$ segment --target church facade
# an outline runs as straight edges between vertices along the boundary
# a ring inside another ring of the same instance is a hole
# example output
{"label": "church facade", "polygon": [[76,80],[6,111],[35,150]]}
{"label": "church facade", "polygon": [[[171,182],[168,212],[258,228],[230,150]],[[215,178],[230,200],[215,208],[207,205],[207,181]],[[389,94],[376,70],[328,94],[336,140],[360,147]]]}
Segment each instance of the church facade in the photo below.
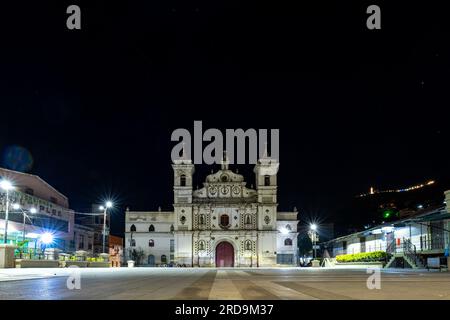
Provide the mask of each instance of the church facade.
{"label": "church facade", "polygon": [[194,190],[193,185],[194,166],[191,160],[183,157],[172,164],[174,175],[174,211],[166,212],[160,210],[152,212],[132,211],[127,209],[125,220],[125,242],[127,259],[135,259],[139,256],[141,264],[150,266],[167,265],[171,264],[192,267],[252,267],[295,266],[297,262],[297,212],[277,212],[277,178],[279,162],[264,155],[256,164],[254,170],[257,188],[247,188],[243,176],[229,169],[229,163],[226,157],[222,161],[220,170],[207,176],[202,188]]}

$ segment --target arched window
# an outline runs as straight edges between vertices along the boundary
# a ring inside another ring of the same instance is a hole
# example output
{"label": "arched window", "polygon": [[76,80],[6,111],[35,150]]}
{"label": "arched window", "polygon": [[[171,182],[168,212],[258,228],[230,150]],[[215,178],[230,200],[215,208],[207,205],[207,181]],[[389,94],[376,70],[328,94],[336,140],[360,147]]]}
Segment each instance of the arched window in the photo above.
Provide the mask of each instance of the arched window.
{"label": "arched window", "polygon": [[162,264],[166,264],[167,263],[167,259],[166,255],[161,255],[161,262]]}
{"label": "arched window", "polygon": [[284,245],[287,246],[292,246],[292,239],[288,238],[286,238],[284,242]]}
{"label": "arched window", "polygon": [[201,251],[205,250],[205,241],[201,240],[200,242],[199,240],[198,250]]}
{"label": "arched window", "polygon": [[269,175],[265,175],[264,178],[264,185],[266,186],[270,186],[270,177]]}
{"label": "arched window", "polygon": [[133,223],[133,225],[131,225],[130,230],[130,232],[136,232],[136,227]]}
{"label": "arched window", "polygon": [[154,247],[154,241],[155,240],[151,239],[149,241],[149,247]]}
{"label": "arched window", "polygon": [[186,174],[185,176],[184,174],[180,176],[180,186],[186,186]]}
{"label": "arched window", "polygon": [[175,226],[171,225],[170,230],[170,232],[174,232],[174,227]]}
{"label": "arched window", "polygon": [[149,232],[154,232],[155,230],[155,228],[153,224],[152,223],[149,227]]}
{"label": "arched window", "polygon": [[200,214],[199,219],[199,223],[200,225],[204,225],[205,223],[205,216],[204,214]]}
{"label": "arched window", "polygon": [[252,223],[251,219],[251,215],[247,214],[245,220],[245,224],[251,224]]}
{"label": "arched window", "polygon": [[245,245],[245,250],[252,250],[252,241],[250,240],[246,240]]}
{"label": "arched window", "polygon": [[225,227],[229,225],[229,216],[225,214],[224,214],[220,216],[220,222],[221,226],[224,226]]}

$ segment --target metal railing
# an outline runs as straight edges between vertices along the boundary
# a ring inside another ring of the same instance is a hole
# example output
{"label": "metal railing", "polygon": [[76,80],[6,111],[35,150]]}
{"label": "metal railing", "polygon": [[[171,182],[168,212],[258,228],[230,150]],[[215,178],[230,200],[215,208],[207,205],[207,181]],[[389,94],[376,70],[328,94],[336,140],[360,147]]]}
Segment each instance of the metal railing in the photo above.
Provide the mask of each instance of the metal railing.
{"label": "metal railing", "polygon": [[412,243],[410,239],[403,238],[403,254],[407,257],[408,257],[410,261],[414,263],[418,267],[423,267],[424,265],[423,261],[421,259],[417,253],[416,246]]}

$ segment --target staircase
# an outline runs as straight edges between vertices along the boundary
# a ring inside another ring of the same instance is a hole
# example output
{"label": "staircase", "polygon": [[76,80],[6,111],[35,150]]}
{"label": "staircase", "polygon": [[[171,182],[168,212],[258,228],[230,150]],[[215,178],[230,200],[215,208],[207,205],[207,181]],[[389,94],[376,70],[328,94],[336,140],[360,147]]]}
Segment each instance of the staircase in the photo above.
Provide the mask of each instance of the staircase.
{"label": "staircase", "polygon": [[392,256],[388,262],[385,266],[385,268],[390,268],[397,259],[401,259],[409,265],[413,269],[426,268],[422,261],[420,257],[416,254],[416,248],[414,244],[412,244],[410,239],[405,239],[404,237],[403,242],[402,250],[399,252],[396,251],[396,247],[395,240],[388,246],[387,251],[389,254],[390,252]]}

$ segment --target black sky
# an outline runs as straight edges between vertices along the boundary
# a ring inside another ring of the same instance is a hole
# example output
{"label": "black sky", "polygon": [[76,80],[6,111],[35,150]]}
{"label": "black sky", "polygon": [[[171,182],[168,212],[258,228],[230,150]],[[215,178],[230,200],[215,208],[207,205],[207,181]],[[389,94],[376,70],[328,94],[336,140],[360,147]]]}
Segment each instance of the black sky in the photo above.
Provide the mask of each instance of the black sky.
{"label": "black sky", "polygon": [[[37,4],[21,4],[3,9],[0,58],[0,103],[1,109],[0,148],[2,153],[11,145],[28,149],[35,161],[29,172],[39,175],[69,197],[72,208],[83,211],[106,195],[113,195],[119,204],[113,229],[116,233],[122,232],[123,207],[137,210],[171,209],[172,200],[172,170],[170,166],[171,132],[178,127],[192,129],[194,120],[202,120],[204,128],[280,128],[279,210],[296,207],[307,216],[319,215],[332,220],[352,221],[339,210],[342,202],[374,186],[384,189],[402,187],[432,179],[449,181],[448,143],[449,139],[449,54],[445,10],[434,4],[415,4],[405,1],[393,3],[376,2],[382,9],[382,30],[366,29],[366,7],[373,2],[317,2],[313,5],[295,2],[247,3],[235,1],[123,1],[113,4],[108,1],[41,1]],[[82,9],[82,30],[76,31],[66,29],[66,7],[77,3]],[[211,168],[197,167],[196,185]],[[238,169],[246,174],[248,184],[253,183],[252,167]]]}

